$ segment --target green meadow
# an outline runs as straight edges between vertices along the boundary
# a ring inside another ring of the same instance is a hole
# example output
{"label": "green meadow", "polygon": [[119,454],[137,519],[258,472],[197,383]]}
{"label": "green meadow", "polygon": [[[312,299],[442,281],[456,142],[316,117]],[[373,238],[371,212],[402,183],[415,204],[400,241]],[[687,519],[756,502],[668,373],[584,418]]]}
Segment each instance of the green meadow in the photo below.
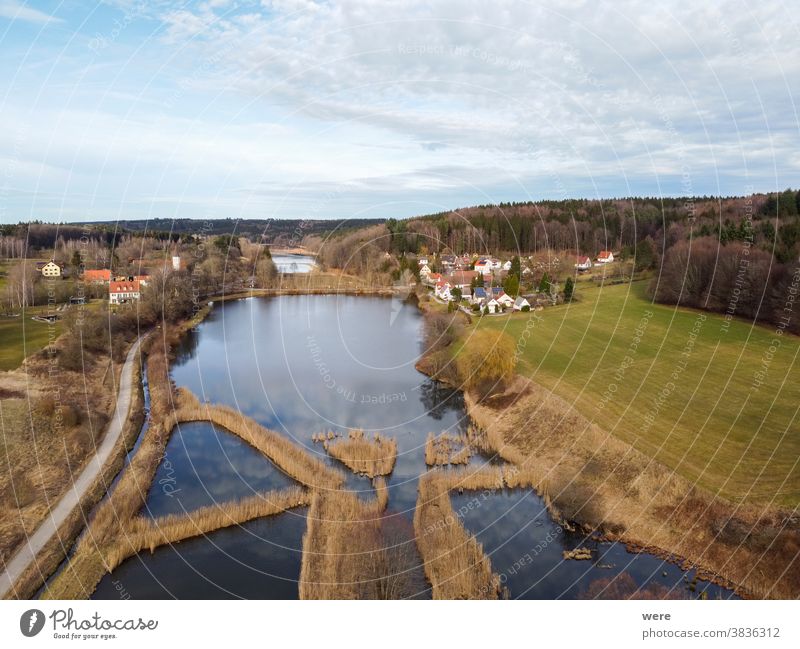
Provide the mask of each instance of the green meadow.
{"label": "green meadow", "polygon": [[12,370],[18,367],[26,357],[42,349],[49,342],[50,329],[54,327],[54,338],[61,334],[63,324],[59,321],[53,325],[32,320],[30,316],[43,309],[26,309],[26,317],[0,317],[0,370]]}
{"label": "green meadow", "polygon": [[797,412],[800,405],[800,338],[788,334],[776,336],[774,327],[754,326],[742,320],[726,321],[722,315],[652,304],[646,297],[645,282],[604,287],[578,285],[578,302],[508,317],[483,317],[476,325],[503,329],[517,340],[520,357],[518,371],[566,399],[591,421],[697,484],[730,500],[797,506],[800,501],[800,419]]}

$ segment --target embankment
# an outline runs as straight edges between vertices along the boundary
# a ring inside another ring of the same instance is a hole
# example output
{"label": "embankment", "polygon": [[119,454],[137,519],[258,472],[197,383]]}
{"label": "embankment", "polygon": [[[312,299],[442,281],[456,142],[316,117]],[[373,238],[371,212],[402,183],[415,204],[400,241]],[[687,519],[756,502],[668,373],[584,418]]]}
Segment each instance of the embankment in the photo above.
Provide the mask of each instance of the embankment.
{"label": "embankment", "polygon": [[800,574],[797,554],[800,549],[800,531],[790,512],[772,511],[751,505],[734,505],[700,489],[657,462],[587,420],[563,399],[523,377],[517,377],[505,393],[480,400],[474,395],[465,394],[465,407],[475,423],[485,430],[490,447],[518,470],[516,478],[525,484],[542,483],[553,513],[609,540],[619,541],[638,551],[646,551],[698,570],[702,577],[733,589],[742,596],[760,598],[796,598]]}

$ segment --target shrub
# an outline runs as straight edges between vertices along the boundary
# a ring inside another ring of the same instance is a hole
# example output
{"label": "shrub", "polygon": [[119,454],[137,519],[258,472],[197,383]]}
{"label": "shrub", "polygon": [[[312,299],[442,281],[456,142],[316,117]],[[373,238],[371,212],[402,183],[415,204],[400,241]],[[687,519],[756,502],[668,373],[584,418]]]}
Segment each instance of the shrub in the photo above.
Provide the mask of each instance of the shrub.
{"label": "shrub", "polygon": [[482,329],[471,336],[457,358],[458,367],[464,384],[468,387],[475,387],[485,384],[502,384],[513,376],[516,364],[515,350],[516,346],[513,338],[504,332]]}

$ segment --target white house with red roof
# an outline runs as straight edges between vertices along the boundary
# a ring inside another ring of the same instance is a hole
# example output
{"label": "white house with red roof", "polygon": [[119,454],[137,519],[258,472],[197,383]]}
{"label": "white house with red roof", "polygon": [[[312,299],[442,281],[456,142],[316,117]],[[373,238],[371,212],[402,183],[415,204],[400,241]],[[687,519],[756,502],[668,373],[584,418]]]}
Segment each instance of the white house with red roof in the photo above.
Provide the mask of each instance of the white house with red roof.
{"label": "white house with red roof", "polygon": [[590,257],[586,256],[578,256],[576,262],[574,266],[576,270],[588,270],[592,268],[592,261]]}
{"label": "white house with red roof", "polygon": [[109,285],[109,304],[122,304],[139,300],[140,298],[140,281],[135,279],[133,280],[111,281]]}
{"label": "white house with red roof", "polygon": [[602,264],[614,262],[614,257],[612,252],[607,250],[602,250],[604,251],[600,251],[597,257],[597,262]]}
{"label": "white house with red roof", "polygon": [[452,289],[450,283],[440,279],[435,286],[434,292],[437,297],[444,300],[450,301],[452,298],[450,290]]}

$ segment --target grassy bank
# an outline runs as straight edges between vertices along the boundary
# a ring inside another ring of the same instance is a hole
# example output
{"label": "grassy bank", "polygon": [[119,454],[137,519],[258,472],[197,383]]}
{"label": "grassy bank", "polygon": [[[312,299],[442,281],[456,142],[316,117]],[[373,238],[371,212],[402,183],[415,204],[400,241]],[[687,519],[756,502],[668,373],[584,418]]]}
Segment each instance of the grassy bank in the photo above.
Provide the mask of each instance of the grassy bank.
{"label": "grassy bank", "polygon": [[[44,580],[55,571],[80,533],[84,528],[95,505],[102,499],[116,475],[122,468],[126,451],[133,446],[144,419],[143,410],[143,395],[140,389],[133,393],[130,411],[121,437],[100,477],[59,529],[57,533],[38,555],[14,585],[13,592],[9,592],[6,597],[20,599],[30,599],[39,588]],[[134,380],[137,385],[139,381],[138,362],[134,372]]]}
{"label": "grassy bank", "polygon": [[471,417],[487,432],[488,439],[500,456],[514,465],[504,477],[507,486],[535,486],[555,518],[576,523],[603,536],[669,559],[682,558],[684,567],[696,567],[708,577],[752,597],[796,597],[800,571],[796,559],[800,541],[797,522],[788,511],[752,504],[734,505],[711,494],[586,419],[560,397],[520,376],[507,392],[480,400],[469,394],[464,398]]}
{"label": "grassy bank", "polygon": [[[603,288],[580,288],[580,302],[528,314],[517,314],[508,318],[482,318],[477,326],[503,329],[517,340],[520,357],[518,372],[562,397],[590,421],[699,486],[730,501],[793,506],[800,504],[800,436],[796,435],[800,384],[790,377],[796,376],[800,339],[789,335],[779,337],[777,350],[769,351],[776,334],[771,329],[734,320],[727,324],[723,316],[652,304],[646,299],[644,283]],[[764,376],[756,374],[767,366]]]}

